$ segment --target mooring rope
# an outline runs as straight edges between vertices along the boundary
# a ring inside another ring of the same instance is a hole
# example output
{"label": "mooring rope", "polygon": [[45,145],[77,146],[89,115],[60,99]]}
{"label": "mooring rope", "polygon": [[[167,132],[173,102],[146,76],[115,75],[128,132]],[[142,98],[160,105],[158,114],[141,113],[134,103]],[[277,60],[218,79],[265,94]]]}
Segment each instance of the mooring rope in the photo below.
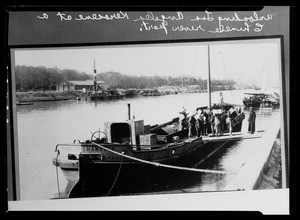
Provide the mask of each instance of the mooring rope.
{"label": "mooring rope", "polygon": [[228,174],[228,172],[222,171],[211,170],[203,169],[192,168],[176,166],[171,165],[163,164],[157,162],[153,162],[137,158],[124,154],[117,152],[113,150],[107,148],[94,142],[91,142],[95,145],[105,150],[118,155],[121,156],[137,161],[148,164],[152,165],[157,166],[174,169],[189,171],[197,172],[214,173],[224,174]]}
{"label": "mooring rope", "polygon": [[55,166],[56,164],[56,176],[57,182],[58,192],[58,196],[60,199],[60,189],[59,184],[58,169],[58,164],[57,163],[58,159],[58,155],[61,153],[59,152],[61,151],[57,150],[56,162]]}
{"label": "mooring rope", "polygon": [[123,156],[118,170],[118,171],[115,179],[110,189],[106,195],[107,197],[109,195],[115,184],[117,180],[120,173],[120,171],[122,166],[123,160]]}

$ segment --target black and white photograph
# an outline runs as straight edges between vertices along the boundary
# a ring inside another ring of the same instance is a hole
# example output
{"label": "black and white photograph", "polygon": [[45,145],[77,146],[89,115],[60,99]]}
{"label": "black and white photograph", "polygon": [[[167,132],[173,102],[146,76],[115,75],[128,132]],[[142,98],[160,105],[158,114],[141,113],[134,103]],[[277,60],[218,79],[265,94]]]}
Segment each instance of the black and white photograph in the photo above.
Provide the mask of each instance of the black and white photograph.
{"label": "black and white photograph", "polygon": [[[47,22],[54,13],[57,23],[80,22],[78,32],[83,31],[82,24],[103,21],[118,25],[124,20],[132,20],[134,27],[140,25],[137,31],[148,37],[142,40],[136,35],[131,43],[126,34],[107,40],[107,32],[116,33],[106,26],[99,42],[90,36],[92,43],[79,44],[81,34],[61,38],[69,40],[73,43],[55,44],[55,37],[47,39],[44,47],[40,38],[35,46],[25,35],[24,40],[26,47],[12,46],[10,53],[11,84],[13,111],[13,150],[8,152],[15,156],[13,168],[17,177],[12,178],[14,194],[18,201],[71,201],[89,198],[138,198],[146,196],[205,195],[212,193],[217,196],[225,192],[235,193],[279,190],[288,188],[286,132],[285,61],[283,39],[281,35],[254,35],[268,28],[268,22],[277,18],[270,8],[265,12],[253,12],[247,17],[234,12],[221,16],[209,11],[195,12],[110,12],[84,13],[52,12],[42,11],[33,13],[37,22]],[[174,25],[188,17],[194,26]],[[15,36],[18,30],[11,27],[11,45],[18,41]],[[194,38],[200,32],[205,32],[206,36],[218,36],[211,38]],[[231,21],[242,22],[242,26],[224,26]],[[192,32],[192,37],[176,39],[179,32],[181,36]],[[49,32],[39,34],[43,37],[52,30],[44,28]],[[195,22],[205,22],[196,27]],[[124,41],[113,42],[123,37]]]}
{"label": "black and white photograph", "polygon": [[[25,199],[46,199],[54,196],[69,197],[123,195],[141,193],[159,193],[243,190],[252,188],[258,171],[265,158],[260,161],[258,157],[276,145],[274,153],[280,165],[280,136],[277,137],[280,126],[280,46],[276,40],[247,40],[249,41],[220,42],[208,44],[196,43],[117,47],[34,50],[16,50],[15,57],[18,133],[20,164],[21,195]],[[280,170],[276,170],[269,187],[281,187]],[[242,179],[237,178],[237,173],[246,172]]]}

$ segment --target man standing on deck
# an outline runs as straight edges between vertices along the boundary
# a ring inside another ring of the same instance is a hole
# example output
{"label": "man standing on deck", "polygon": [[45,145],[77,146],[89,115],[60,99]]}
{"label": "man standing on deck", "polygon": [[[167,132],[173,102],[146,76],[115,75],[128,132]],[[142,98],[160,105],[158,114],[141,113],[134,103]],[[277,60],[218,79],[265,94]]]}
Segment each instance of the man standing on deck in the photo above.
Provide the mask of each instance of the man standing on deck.
{"label": "man standing on deck", "polygon": [[199,139],[201,132],[201,126],[200,122],[201,124],[200,115],[197,114],[195,118],[196,120],[195,125],[196,131],[196,135]]}
{"label": "man standing on deck", "polygon": [[224,104],[223,97],[223,95],[221,91],[219,94],[219,104],[222,105]]}
{"label": "man standing on deck", "polygon": [[179,128],[180,130],[184,130],[184,129],[186,126],[187,115],[188,113],[187,114],[186,110],[184,106],[183,109],[180,113],[179,111],[179,114],[182,114],[183,117],[181,118],[180,116],[179,120],[180,118]]}
{"label": "man standing on deck", "polygon": [[203,135],[207,136],[208,134],[208,128],[209,120],[208,116],[209,116],[206,111],[204,111],[203,116]]}
{"label": "man standing on deck", "polygon": [[228,112],[229,116],[227,118],[227,122],[230,136],[231,134],[232,136],[232,123],[234,119],[237,115],[237,112],[233,109],[235,108],[231,107]]}
{"label": "man standing on deck", "polygon": [[195,123],[196,125],[195,113],[191,115],[188,122],[189,132],[188,136],[190,137],[190,138],[194,136],[196,130]]}
{"label": "man standing on deck", "polygon": [[253,110],[253,107],[250,107],[250,112],[248,120],[249,123],[248,128],[248,133],[249,131],[252,135],[255,131],[255,126],[256,114]]}
{"label": "man standing on deck", "polygon": [[227,116],[225,108],[222,107],[221,112],[222,112],[220,116],[220,134],[223,134],[226,129],[226,120]]}
{"label": "man standing on deck", "polygon": [[212,133],[212,136],[216,135],[215,134],[215,116],[211,110],[210,114],[210,118],[209,116],[211,129]]}

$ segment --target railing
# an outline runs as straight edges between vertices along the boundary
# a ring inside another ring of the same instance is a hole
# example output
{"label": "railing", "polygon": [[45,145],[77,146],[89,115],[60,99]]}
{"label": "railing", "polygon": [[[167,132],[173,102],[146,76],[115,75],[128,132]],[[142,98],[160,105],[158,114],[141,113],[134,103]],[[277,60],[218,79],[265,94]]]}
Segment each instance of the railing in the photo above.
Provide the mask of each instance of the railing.
{"label": "railing", "polygon": [[[144,150],[149,149],[153,150],[158,149],[169,147],[172,147],[179,144],[180,145],[184,144],[186,142],[182,141],[175,141],[177,142],[163,144],[149,145],[143,145],[139,144],[135,145],[131,144],[127,144],[109,143],[101,143],[102,146],[106,146],[107,147],[111,146],[116,147],[122,147],[139,150]],[[88,147],[95,147],[95,142],[91,142],[93,143],[80,143],[80,145],[78,144],[57,144],[55,148],[55,152],[56,152],[60,149],[57,149],[61,146],[74,147],[74,148],[79,147],[83,148]]]}
{"label": "railing", "polygon": [[216,170],[198,169],[196,168],[184,167],[172,165],[167,164],[163,164],[158,162],[149,161],[134,157],[127,155],[122,152],[120,153],[105,147],[94,142],[93,143],[104,150],[105,150],[122,157],[143,163],[148,164],[159,167],[163,167],[173,169],[189,171],[197,172],[214,173],[223,174],[227,174],[228,172]]}

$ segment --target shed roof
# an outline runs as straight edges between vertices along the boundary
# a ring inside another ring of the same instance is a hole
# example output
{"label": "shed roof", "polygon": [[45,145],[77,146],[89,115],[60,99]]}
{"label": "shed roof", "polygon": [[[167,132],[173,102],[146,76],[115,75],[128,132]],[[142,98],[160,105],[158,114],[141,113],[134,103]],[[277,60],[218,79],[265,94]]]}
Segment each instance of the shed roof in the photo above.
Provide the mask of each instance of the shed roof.
{"label": "shed roof", "polygon": [[[70,83],[74,85],[83,85],[90,86],[94,85],[94,81],[92,80],[87,80],[85,81],[67,81]],[[97,84],[107,84],[103,81],[97,81]]]}

